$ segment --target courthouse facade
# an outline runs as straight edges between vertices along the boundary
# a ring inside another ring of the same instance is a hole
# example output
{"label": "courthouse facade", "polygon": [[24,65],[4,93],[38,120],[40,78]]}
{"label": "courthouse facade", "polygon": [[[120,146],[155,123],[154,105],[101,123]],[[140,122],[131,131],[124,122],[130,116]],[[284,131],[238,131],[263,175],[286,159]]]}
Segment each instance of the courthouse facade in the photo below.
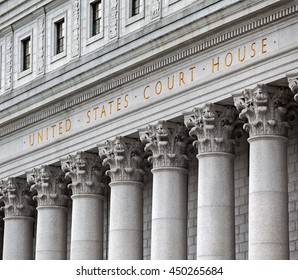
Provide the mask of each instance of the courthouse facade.
{"label": "courthouse facade", "polygon": [[76,0],[0,1],[0,207],[0,259],[153,259],[298,259],[298,94],[298,0],[292,0]]}

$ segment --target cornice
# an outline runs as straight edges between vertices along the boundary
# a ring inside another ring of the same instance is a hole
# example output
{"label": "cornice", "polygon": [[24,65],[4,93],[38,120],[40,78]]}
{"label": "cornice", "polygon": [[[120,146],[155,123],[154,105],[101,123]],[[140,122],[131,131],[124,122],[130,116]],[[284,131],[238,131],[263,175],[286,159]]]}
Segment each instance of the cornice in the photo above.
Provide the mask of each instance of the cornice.
{"label": "cornice", "polygon": [[157,60],[142,67],[137,67],[128,74],[123,75],[118,78],[91,89],[79,95],[67,100],[63,103],[57,106],[52,107],[36,114],[22,119],[23,120],[3,127],[0,132],[0,137],[5,136],[25,127],[48,118],[67,109],[71,108],[94,98],[107,92],[115,89],[126,84],[143,77],[156,71],[173,64],[189,58],[202,52],[232,40],[238,37],[257,30],[281,20],[294,15],[298,13],[298,4],[293,5],[271,13],[260,18],[249,21],[244,24],[217,35],[201,41],[197,44],[178,51],[164,58]]}

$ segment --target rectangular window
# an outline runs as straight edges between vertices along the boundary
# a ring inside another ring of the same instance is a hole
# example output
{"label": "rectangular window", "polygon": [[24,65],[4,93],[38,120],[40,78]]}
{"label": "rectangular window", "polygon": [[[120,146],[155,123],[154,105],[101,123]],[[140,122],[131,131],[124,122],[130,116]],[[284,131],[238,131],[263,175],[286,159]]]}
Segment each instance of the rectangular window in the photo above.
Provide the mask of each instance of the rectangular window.
{"label": "rectangular window", "polygon": [[30,68],[31,58],[31,42],[30,37],[26,38],[27,39],[22,40],[22,71],[24,71]]}
{"label": "rectangular window", "polygon": [[55,23],[56,31],[56,54],[62,53],[65,49],[65,24],[64,19],[61,20]]}
{"label": "rectangular window", "polygon": [[94,36],[102,32],[102,1],[97,1],[91,4],[92,14],[92,36]]}
{"label": "rectangular window", "polygon": [[142,0],[132,0],[131,11],[131,15],[134,16],[140,14],[140,9],[141,5],[140,1]]}

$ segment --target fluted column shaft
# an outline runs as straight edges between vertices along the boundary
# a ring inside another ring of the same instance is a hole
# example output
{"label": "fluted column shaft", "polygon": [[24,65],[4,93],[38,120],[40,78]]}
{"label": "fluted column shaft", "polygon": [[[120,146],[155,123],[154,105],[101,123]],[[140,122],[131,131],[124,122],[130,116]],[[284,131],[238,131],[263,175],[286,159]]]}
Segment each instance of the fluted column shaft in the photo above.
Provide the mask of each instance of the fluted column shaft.
{"label": "fluted column shaft", "polygon": [[31,190],[37,192],[37,195],[33,197],[38,202],[37,213],[36,244],[35,260],[65,260],[67,257],[67,202],[68,197],[65,194],[66,183],[65,182],[64,175],[61,169],[57,167],[47,166],[43,166],[35,169],[31,172],[27,172],[27,180],[31,185]]}
{"label": "fluted column shaft", "polygon": [[152,151],[152,156],[148,159],[153,162],[153,167],[152,171],[153,175],[152,208],[152,225],[151,248],[151,259],[156,260],[164,260],[187,259],[187,165],[185,152],[187,141],[187,135],[186,130],[183,126],[168,122],[160,121],[155,125],[151,125],[146,128],[139,131],[141,140],[146,144],[145,151]]}
{"label": "fluted column shaft", "polygon": [[29,188],[25,180],[13,178],[0,182],[0,186],[2,194],[1,200],[5,203],[4,210],[5,214],[4,223],[3,258],[3,260],[29,260],[33,259],[33,235],[34,209],[32,205],[32,199],[29,193]]}
{"label": "fluted column shaft", "polygon": [[234,206],[234,144],[235,108],[231,107],[222,107],[218,106],[216,111],[214,104],[207,103],[201,108],[196,108],[191,112],[185,114],[185,123],[187,127],[191,128],[190,135],[195,136],[198,140],[193,143],[198,149],[199,170],[198,171],[198,193],[197,216],[197,259],[207,260],[226,259],[235,259],[235,251],[234,239],[235,231]]}
{"label": "fluted column shaft", "polygon": [[68,186],[72,189],[72,216],[71,237],[70,260],[88,260],[103,259],[103,208],[104,198],[102,184],[102,167],[98,156],[83,152],[78,152],[77,154],[68,156],[67,158],[61,160],[62,168],[66,173],[66,177],[71,179],[72,183]]}
{"label": "fluted column shaft", "polygon": [[103,160],[103,165],[107,165],[111,168],[107,172],[111,179],[110,213],[109,234],[109,259],[114,260],[122,260],[143,259],[143,170],[141,169],[142,161],[141,155],[142,151],[141,143],[137,140],[126,137],[116,137],[115,139],[106,141],[105,145],[99,145],[99,154]]}
{"label": "fluted column shaft", "polygon": [[240,112],[239,116],[247,121],[244,127],[250,134],[249,143],[250,143],[249,196],[249,259],[266,259],[270,260],[277,259],[289,259],[288,220],[288,198],[287,175],[287,130],[290,126],[287,120],[291,113],[291,104],[289,100],[288,90],[282,88],[270,87],[263,85],[259,85],[254,89],[244,91],[243,96],[235,98],[235,105]]}

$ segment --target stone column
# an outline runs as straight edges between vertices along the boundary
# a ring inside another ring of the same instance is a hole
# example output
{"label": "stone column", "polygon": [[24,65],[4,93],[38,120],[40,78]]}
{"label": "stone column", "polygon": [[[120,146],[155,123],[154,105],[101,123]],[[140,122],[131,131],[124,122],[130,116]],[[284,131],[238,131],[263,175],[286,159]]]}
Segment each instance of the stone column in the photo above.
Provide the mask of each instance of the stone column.
{"label": "stone column", "polygon": [[291,126],[287,121],[291,115],[291,103],[288,102],[290,97],[288,89],[267,86],[258,84],[257,88],[245,90],[242,96],[235,97],[235,105],[240,112],[240,118],[248,122],[243,126],[249,133],[250,152],[249,169],[249,259],[289,259],[288,215],[288,196],[287,173],[287,129]]}
{"label": "stone column", "polygon": [[69,186],[72,190],[72,216],[71,239],[70,260],[94,260],[103,259],[103,205],[104,201],[103,188],[101,181],[103,170],[98,156],[93,154],[82,152],[78,152],[77,154],[68,156],[67,158],[61,160],[62,168],[66,173],[66,178],[70,178],[72,182]]}
{"label": "stone column", "polygon": [[143,259],[143,171],[141,168],[142,160],[141,156],[142,150],[142,146],[140,142],[134,139],[123,137],[116,137],[114,140],[106,141],[105,145],[99,146],[99,154],[103,160],[103,165],[109,165],[111,169],[106,172],[111,179],[110,188],[111,186],[110,211],[109,236],[109,259],[114,260],[138,260]]}
{"label": "stone column", "polygon": [[65,260],[67,257],[67,200],[68,198],[65,194],[66,182],[65,184],[64,174],[60,167],[44,166],[35,169],[31,172],[27,172],[27,182],[32,185],[30,190],[38,193],[34,198],[38,203],[37,211],[36,249],[35,258],[37,260]]}
{"label": "stone column", "polygon": [[4,217],[2,213],[2,209],[3,205],[1,200],[0,205],[0,260],[2,260],[3,245],[3,241],[4,227],[4,223],[3,219]]}
{"label": "stone column", "polygon": [[155,125],[150,125],[145,129],[139,130],[141,141],[146,144],[145,151],[151,151],[153,155],[148,159],[153,162],[153,168],[152,170],[153,176],[152,213],[151,257],[154,261],[158,259],[164,260],[187,259],[187,158],[185,154],[187,139],[186,129],[184,126],[164,121],[160,121]]}
{"label": "stone column", "polygon": [[3,260],[29,260],[33,259],[33,234],[34,210],[32,197],[29,194],[29,187],[25,179],[9,178],[0,182],[0,190],[3,195],[0,199],[5,203],[4,210],[5,215],[4,222],[4,230],[3,253]]}
{"label": "stone column", "polygon": [[208,103],[201,108],[196,108],[191,112],[185,114],[185,124],[190,129],[190,135],[198,138],[194,143],[198,150],[197,157],[199,161],[198,179],[197,232],[197,259],[206,260],[227,260],[235,258],[235,244],[234,240],[235,232],[234,204],[234,131],[236,112],[235,107],[223,107]]}

